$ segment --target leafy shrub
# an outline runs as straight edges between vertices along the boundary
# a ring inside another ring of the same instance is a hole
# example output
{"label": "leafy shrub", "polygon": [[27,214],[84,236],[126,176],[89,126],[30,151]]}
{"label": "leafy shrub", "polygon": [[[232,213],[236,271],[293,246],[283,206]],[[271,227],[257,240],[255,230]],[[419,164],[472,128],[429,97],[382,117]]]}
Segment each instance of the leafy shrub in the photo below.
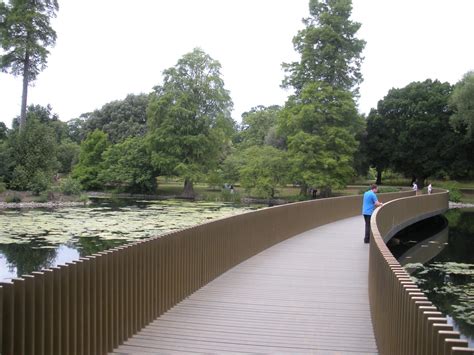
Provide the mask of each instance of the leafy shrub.
{"label": "leafy shrub", "polygon": [[13,171],[12,180],[10,183],[11,188],[17,190],[26,190],[28,187],[28,180],[29,182],[28,174],[26,170],[22,165],[17,165]]}
{"label": "leafy shrub", "polygon": [[51,182],[47,175],[42,171],[36,171],[31,180],[28,184],[28,189],[32,191],[34,195],[39,195],[40,192],[45,191],[47,190],[50,185]]}
{"label": "leafy shrub", "polygon": [[6,184],[4,182],[0,182],[0,193],[2,193],[6,191]]}
{"label": "leafy shrub", "polygon": [[60,185],[60,190],[63,194],[68,195],[80,195],[80,194],[82,190],[80,182],[76,180],[71,177],[67,177],[69,178],[62,179]]}
{"label": "leafy shrub", "polygon": [[456,187],[454,188],[449,189],[449,200],[453,202],[460,202],[461,200],[462,195],[461,191],[457,188]]}
{"label": "leafy shrub", "polygon": [[16,194],[12,194],[14,195],[10,195],[6,196],[5,201],[8,203],[19,203],[21,202],[21,198],[20,195]]}
{"label": "leafy shrub", "polygon": [[454,181],[450,182],[440,183],[440,187],[445,189],[449,191],[449,200],[453,202],[460,202],[462,197],[462,194],[458,186],[457,182]]}

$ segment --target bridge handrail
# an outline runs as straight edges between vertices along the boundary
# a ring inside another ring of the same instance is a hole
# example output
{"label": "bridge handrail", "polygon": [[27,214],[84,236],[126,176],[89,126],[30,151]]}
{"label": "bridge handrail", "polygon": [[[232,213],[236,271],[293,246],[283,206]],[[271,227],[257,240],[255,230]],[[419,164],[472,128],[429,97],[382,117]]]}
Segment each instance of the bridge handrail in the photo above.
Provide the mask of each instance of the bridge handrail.
{"label": "bridge handrail", "polygon": [[371,219],[371,229],[372,237],[370,245],[369,264],[369,293],[372,321],[378,349],[380,354],[474,354],[474,349],[469,349],[467,341],[461,340],[459,332],[455,331],[452,326],[448,324],[447,319],[427,298],[425,294],[419,289],[409,275],[390,252],[385,243],[397,232],[408,225],[425,218],[445,212],[448,208],[448,192],[444,190],[436,190],[433,194],[407,197],[394,200],[386,204],[381,208],[376,210]]}
{"label": "bridge handrail", "polygon": [[[15,354],[107,354],[145,326],[195,291],[240,262],[281,241],[310,229],[345,218],[361,214],[362,195],[315,200],[263,209],[214,221],[179,231],[118,247],[57,267],[33,273],[0,285],[0,353],[4,355]],[[380,198],[383,202],[400,197],[413,195],[409,192],[381,194]]]}

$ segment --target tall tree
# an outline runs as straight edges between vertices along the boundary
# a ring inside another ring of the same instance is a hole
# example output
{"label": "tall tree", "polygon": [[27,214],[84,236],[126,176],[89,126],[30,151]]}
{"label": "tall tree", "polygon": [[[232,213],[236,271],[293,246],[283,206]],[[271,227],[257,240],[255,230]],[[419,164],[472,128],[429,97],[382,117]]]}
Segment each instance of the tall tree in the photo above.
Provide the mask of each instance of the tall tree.
{"label": "tall tree", "polygon": [[20,121],[20,130],[25,126],[28,89],[28,85],[35,80],[40,72],[45,69],[49,52],[47,48],[54,45],[56,40],[56,33],[50,24],[50,19],[55,16],[58,9],[58,0],[10,0],[9,4],[0,1],[0,45],[4,53],[0,55],[0,69],[4,72],[9,72],[15,76],[22,76],[23,82]]}
{"label": "tall tree", "polygon": [[185,182],[183,195],[189,197],[194,196],[193,183],[204,176],[207,172],[214,168],[219,161],[224,158],[225,145],[229,143],[235,124],[231,117],[232,103],[229,93],[225,88],[220,72],[221,64],[199,49],[195,49],[190,53],[186,54],[178,60],[177,66],[164,70],[164,84],[155,87],[148,108],[149,141],[151,145],[153,162],[157,170],[167,175],[181,176]]}
{"label": "tall tree", "polygon": [[360,67],[362,60],[361,54],[366,42],[354,37],[361,25],[350,20],[352,5],[351,0],[309,0],[310,17],[302,20],[306,27],[293,38],[294,49],[301,55],[300,61],[282,65],[287,74],[283,82],[283,87],[293,87],[295,94],[287,101],[279,123],[279,132],[285,137],[292,166],[293,179],[301,184],[301,194],[306,194],[307,187],[320,187],[324,195],[329,195],[332,188],[342,187],[353,175],[353,157],[358,145],[355,136],[363,130],[363,123],[356,110],[355,101],[362,78]]}
{"label": "tall tree", "polygon": [[306,194],[307,187],[321,187],[323,194],[329,195],[332,188],[339,188],[344,186],[353,175],[352,163],[354,154],[357,148],[356,134],[362,130],[363,124],[357,112],[352,96],[349,92],[337,89],[323,83],[307,84],[299,97],[294,96],[289,99],[282,113],[279,128],[281,134],[287,138],[288,153],[292,168],[292,179],[300,184],[302,194]]}
{"label": "tall tree", "polygon": [[366,134],[363,141],[370,165],[376,168],[377,175],[376,184],[382,184],[382,174],[391,164],[393,152],[393,148],[396,142],[397,133],[394,129],[393,125],[391,126],[388,121],[378,114],[377,110],[372,109],[367,118],[367,125]]}
{"label": "tall tree", "polygon": [[310,0],[309,5],[310,16],[302,21],[306,27],[297,34],[293,39],[294,48],[301,56],[300,62],[286,63],[282,65],[287,74],[283,83],[283,87],[293,87],[298,95],[307,83],[322,81],[338,89],[346,90],[358,95],[358,86],[362,81],[362,75],[360,71],[362,60],[361,54],[365,46],[365,41],[355,38],[361,24],[350,20],[352,9],[352,0]]}
{"label": "tall tree", "polygon": [[385,121],[385,126],[396,138],[382,143],[390,147],[391,151],[391,159],[396,170],[408,176],[418,179],[419,185],[421,189],[426,178],[433,175],[448,170],[451,163],[456,157],[454,133],[449,123],[449,118],[452,113],[448,105],[448,99],[452,91],[452,86],[448,83],[442,83],[438,81],[427,80],[423,82],[414,82],[401,89],[391,89],[384,99],[378,102],[377,112],[381,119]]}

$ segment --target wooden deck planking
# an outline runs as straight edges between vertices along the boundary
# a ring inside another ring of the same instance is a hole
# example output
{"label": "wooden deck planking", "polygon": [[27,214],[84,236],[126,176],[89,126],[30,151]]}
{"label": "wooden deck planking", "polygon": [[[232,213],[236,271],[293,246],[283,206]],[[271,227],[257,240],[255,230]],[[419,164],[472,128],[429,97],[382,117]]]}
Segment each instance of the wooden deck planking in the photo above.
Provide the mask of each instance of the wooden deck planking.
{"label": "wooden deck planking", "polygon": [[364,223],[362,217],[358,216],[326,225],[301,234],[268,249],[230,270],[199,290],[152,323],[115,350],[112,354],[128,354],[151,353],[158,354],[191,353],[222,354],[229,353],[344,354],[376,354],[377,350],[372,328],[368,298],[368,246],[362,242]]}

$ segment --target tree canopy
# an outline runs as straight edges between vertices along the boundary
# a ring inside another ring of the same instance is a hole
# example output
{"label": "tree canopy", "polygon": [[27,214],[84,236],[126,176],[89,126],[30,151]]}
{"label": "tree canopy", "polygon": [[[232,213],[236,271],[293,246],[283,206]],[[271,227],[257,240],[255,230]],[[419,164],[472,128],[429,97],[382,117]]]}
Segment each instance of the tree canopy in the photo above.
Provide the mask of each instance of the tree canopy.
{"label": "tree canopy", "polygon": [[71,175],[79,181],[84,189],[90,189],[90,190],[103,188],[99,176],[104,158],[103,154],[109,146],[108,138],[106,133],[96,129],[94,132],[90,133],[82,143],[80,147],[79,161],[77,165],[75,165]]}
{"label": "tree canopy", "polygon": [[[130,137],[145,136],[147,126],[147,122],[146,112],[148,104],[148,94],[142,94],[138,95],[130,94],[123,100],[118,100],[105,104],[102,108],[87,114],[83,115],[82,119],[70,122],[75,129],[79,128],[84,131],[76,133],[83,137],[97,129],[101,130],[108,134],[110,143],[119,143]],[[83,124],[78,126],[79,122]]]}
{"label": "tree canopy", "polygon": [[220,72],[221,64],[199,49],[194,49],[191,53],[185,54],[175,66],[164,71],[164,84],[154,87],[154,92],[151,96],[148,111],[149,142],[152,150],[152,160],[155,167],[162,175],[179,176],[185,179],[185,187],[184,196],[194,196],[192,183],[214,168],[219,161],[224,159],[225,147],[230,141],[235,124],[230,115],[233,105],[228,92],[225,88]]}
{"label": "tree canopy", "polygon": [[429,79],[423,82],[414,82],[401,89],[391,89],[387,95],[378,104],[377,114],[385,121],[384,127],[394,139],[383,143],[389,145],[391,150],[391,162],[396,170],[418,179],[419,184],[423,184],[426,178],[447,169],[450,160],[454,158],[456,152],[452,150],[454,140],[453,131],[449,123],[449,118],[452,113],[448,105],[448,99],[453,87],[448,83],[442,83],[437,80],[433,81]]}
{"label": "tree canopy", "polygon": [[362,60],[361,54],[365,46],[365,41],[359,39],[355,36],[361,24],[350,20],[352,9],[352,0],[309,0],[309,7],[310,17],[303,20],[305,27],[293,39],[294,48],[301,56],[300,62],[284,63],[283,67],[287,75],[283,83],[283,87],[293,87],[298,95],[307,83],[322,81],[338,89],[350,91],[357,95],[358,86],[362,81],[362,75],[360,71]]}
{"label": "tree canopy", "polygon": [[343,187],[353,175],[352,161],[358,144],[354,136],[363,129],[363,124],[357,112],[352,96],[349,92],[336,88],[321,82],[311,84],[307,84],[299,96],[294,96],[289,99],[282,113],[279,125],[280,134],[286,138],[289,158],[292,168],[292,179],[301,185],[302,191],[305,195],[307,187],[319,187],[328,192],[333,188]]}
{"label": "tree canopy", "polygon": [[58,6],[57,0],[10,0],[9,3],[0,2],[0,45],[4,52],[0,57],[0,70],[14,75],[23,77],[23,84],[22,101],[20,119],[20,129],[25,125],[26,117],[27,97],[28,87],[29,83],[35,80],[40,72],[45,69],[49,52],[47,48],[53,46],[56,40],[56,33],[50,24],[50,19],[55,16]]}
{"label": "tree canopy", "polygon": [[156,186],[156,174],[151,164],[150,153],[144,138],[140,137],[129,137],[125,141],[110,146],[103,152],[103,163],[98,178],[105,186],[113,187],[119,190],[134,193],[154,193]]}
{"label": "tree canopy", "polygon": [[456,131],[460,132],[466,135],[467,138],[474,139],[474,70],[465,74],[462,80],[456,84],[453,92],[450,98],[449,102],[454,112],[451,118],[451,122]]}
{"label": "tree canopy", "polygon": [[261,106],[254,107],[249,111],[242,114],[242,122],[239,133],[239,144],[241,148],[254,146],[271,145],[277,147],[280,143],[276,137],[276,133],[279,115],[282,107],[274,105],[269,107]]}

